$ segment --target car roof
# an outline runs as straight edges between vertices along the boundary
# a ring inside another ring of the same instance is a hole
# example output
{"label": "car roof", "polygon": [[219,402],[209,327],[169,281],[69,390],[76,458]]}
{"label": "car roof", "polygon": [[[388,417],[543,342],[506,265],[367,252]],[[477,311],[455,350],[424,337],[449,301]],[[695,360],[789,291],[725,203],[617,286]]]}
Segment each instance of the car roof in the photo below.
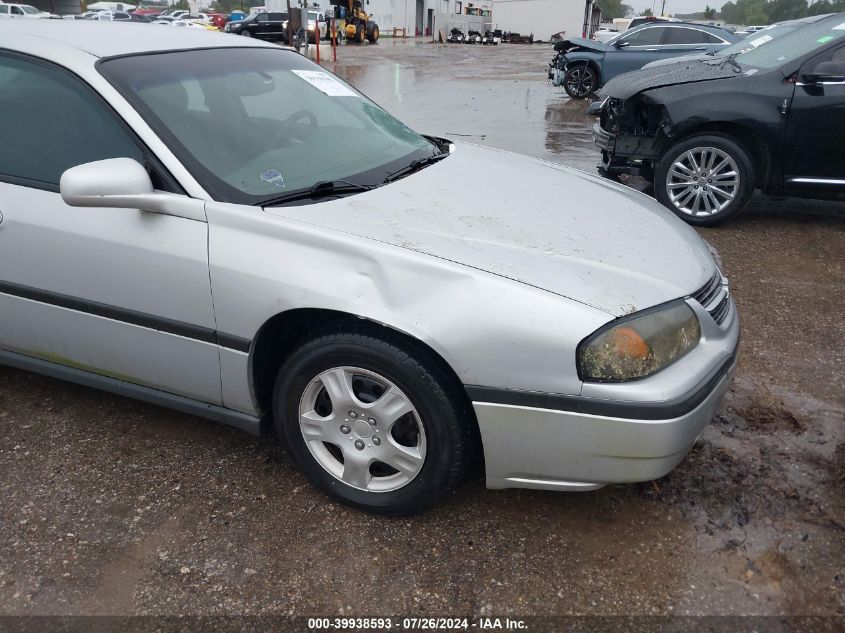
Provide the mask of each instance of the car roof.
{"label": "car roof", "polygon": [[54,59],[59,49],[83,52],[97,58],[159,51],[225,47],[276,47],[272,44],[204,29],[180,29],[132,23],[65,20],[0,20],[0,48],[37,55],[44,54]]}
{"label": "car roof", "polygon": [[658,21],[650,21],[639,25],[624,32],[630,35],[633,32],[648,28],[658,27],[662,28],[673,27],[690,27],[712,33],[721,37],[726,34],[736,39],[735,35],[727,29],[718,26],[701,24],[693,22],[660,20]]}

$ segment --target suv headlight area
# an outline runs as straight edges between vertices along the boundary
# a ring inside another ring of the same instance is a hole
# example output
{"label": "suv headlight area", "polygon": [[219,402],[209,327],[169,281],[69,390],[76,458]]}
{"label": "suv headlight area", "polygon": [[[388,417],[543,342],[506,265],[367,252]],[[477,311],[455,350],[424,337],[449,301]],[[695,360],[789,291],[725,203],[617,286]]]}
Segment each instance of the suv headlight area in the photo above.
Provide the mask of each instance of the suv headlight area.
{"label": "suv headlight area", "polygon": [[661,370],[686,354],[699,343],[701,336],[700,324],[693,310],[682,300],[673,302],[621,318],[606,325],[580,343],[577,352],[578,370],[581,381],[620,382],[647,377]]}

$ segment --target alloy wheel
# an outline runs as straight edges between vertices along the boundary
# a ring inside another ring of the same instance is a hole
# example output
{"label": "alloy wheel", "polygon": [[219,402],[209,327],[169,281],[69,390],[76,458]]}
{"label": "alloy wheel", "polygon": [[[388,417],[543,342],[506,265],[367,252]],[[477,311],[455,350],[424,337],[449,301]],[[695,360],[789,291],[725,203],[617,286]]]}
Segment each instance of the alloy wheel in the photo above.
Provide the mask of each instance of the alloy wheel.
{"label": "alloy wheel", "polygon": [[588,67],[584,67],[575,69],[570,73],[567,82],[570,94],[579,97],[585,97],[592,91],[594,75]]}
{"label": "alloy wheel", "polygon": [[375,372],[356,367],[342,366],[323,371],[307,385],[300,400],[299,411],[300,430],[310,452],[320,466],[337,479],[356,489],[372,492],[390,492],[409,484],[419,473],[425,461],[426,449],[426,434],[417,410],[403,391],[389,380]]}
{"label": "alloy wheel", "polygon": [[666,192],[671,203],[681,212],[693,216],[712,216],[725,210],[735,200],[740,188],[740,172],[736,160],[723,150],[713,147],[696,147],[684,152],[675,158],[666,175]]}

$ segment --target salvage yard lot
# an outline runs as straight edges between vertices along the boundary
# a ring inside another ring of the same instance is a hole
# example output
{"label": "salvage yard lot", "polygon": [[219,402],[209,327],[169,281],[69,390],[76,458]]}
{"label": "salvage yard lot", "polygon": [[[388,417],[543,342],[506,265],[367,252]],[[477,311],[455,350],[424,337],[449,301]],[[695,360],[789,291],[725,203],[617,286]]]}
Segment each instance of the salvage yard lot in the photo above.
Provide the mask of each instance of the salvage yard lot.
{"label": "salvage yard lot", "polygon": [[[845,343],[841,321],[845,297],[845,205],[801,200],[771,200],[758,195],[741,215],[722,228],[699,231],[720,253],[744,324],[738,375],[721,409],[691,454],[671,474],[656,482],[575,494],[485,490],[477,477],[445,503],[417,518],[389,519],[366,515],[332,502],[311,487],[279,446],[204,420],[8,368],[0,372],[0,614],[152,613],[403,614],[845,614]],[[377,47],[340,47],[338,65],[325,64],[417,130],[523,153],[593,172],[597,158],[583,103],[569,101],[544,81],[550,46],[444,46],[384,39]],[[549,200],[549,213],[566,201]]]}

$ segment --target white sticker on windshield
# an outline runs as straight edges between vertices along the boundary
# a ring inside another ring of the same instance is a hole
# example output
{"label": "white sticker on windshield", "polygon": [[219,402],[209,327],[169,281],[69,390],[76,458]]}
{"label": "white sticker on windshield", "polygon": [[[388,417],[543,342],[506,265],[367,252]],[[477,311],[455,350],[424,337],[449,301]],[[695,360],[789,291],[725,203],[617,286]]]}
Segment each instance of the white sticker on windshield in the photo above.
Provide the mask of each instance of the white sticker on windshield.
{"label": "white sticker on windshield", "polygon": [[358,97],[356,93],[334,78],[326,73],[318,71],[302,70],[292,70],[292,72],[306,81],[324,93],[329,96],[349,96]]}
{"label": "white sticker on windshield", "polygon": [[842,23],[832,28],[832,30],[845,30],[845,23]]}
{"label": "white sticker on windshield", "polygon": [[269,169],[262,172],[259,175],[260,180],[274,185],[280,188],[285,188],[285,184],[284,179],[280,171],[276,169]]}
{"label": "white sticker on windshield", "polygon": [[764,35],[749,42],[750,46],[754,48],[758,47],[763,44],[774,39],[768,35]]}

